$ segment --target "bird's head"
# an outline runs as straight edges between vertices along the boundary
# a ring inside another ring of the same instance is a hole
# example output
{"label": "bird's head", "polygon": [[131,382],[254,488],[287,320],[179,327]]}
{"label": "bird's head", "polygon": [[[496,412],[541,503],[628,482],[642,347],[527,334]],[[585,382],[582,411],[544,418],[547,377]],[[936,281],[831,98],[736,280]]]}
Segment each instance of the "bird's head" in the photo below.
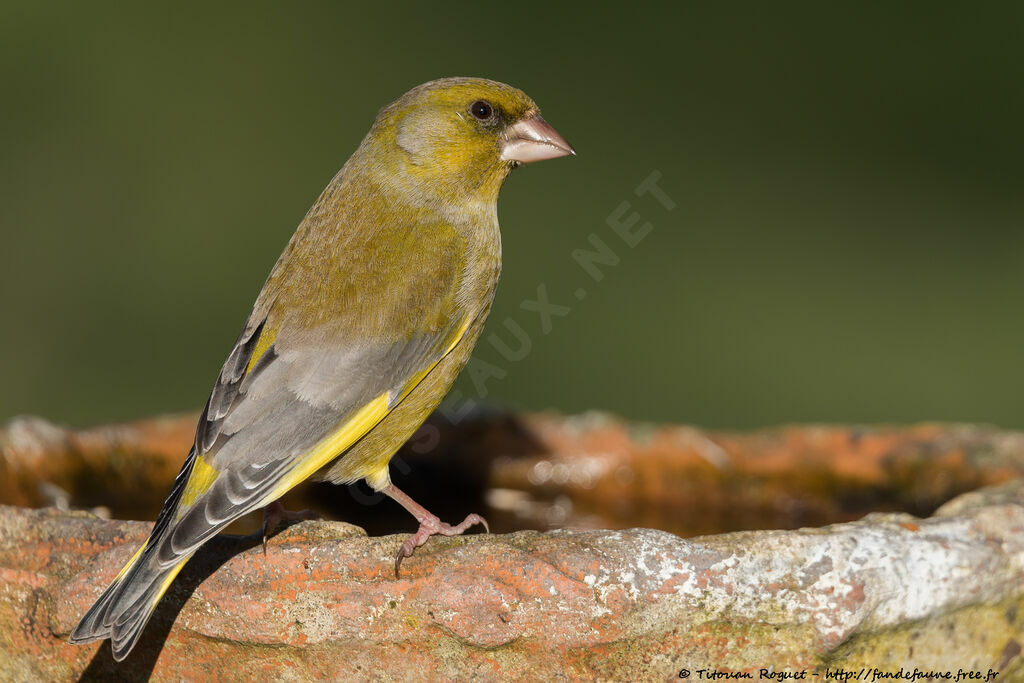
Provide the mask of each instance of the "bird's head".
{"label": "bird's head", "polygon": [[574,148],[540,117],[539,108],[524,92],[505,84],[480,78],[447,78],[426,83],[411,90],[380,112],[368,138],[376,149],[375,154],[383,154],[391,172],[399,170],[416,185],[427,184],[443,195],[461,196],[474,195],[483,200],[495,200],[502,183],[512,168],[520,164],[575,154]]}

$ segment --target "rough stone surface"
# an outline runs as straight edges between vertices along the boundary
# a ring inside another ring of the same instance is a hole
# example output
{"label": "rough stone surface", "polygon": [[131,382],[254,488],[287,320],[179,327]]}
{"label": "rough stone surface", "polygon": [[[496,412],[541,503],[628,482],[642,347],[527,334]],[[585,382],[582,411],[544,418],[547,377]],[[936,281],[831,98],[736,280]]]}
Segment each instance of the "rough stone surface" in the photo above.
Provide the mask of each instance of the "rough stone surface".
{"label": "rough stone surface", "polygon": [[[570,418],[548,415],[481,415],[452,425],[433,421],[395,459],[393,472],[415,472],[404,486],[432,507],[459,491],[447,519],[475,509],[467,496],[486,500],[493,527],[510,533],[430,540],[393,575],[393,559],[402,536],[368,537],[361,528],[340,522],[303,522],[272,537],[265,557],[255,537],[220,536],[202,548],[163,599],[136,650],[123,663],[113,663],[108,645],[71,646],[65,641],[74,624],[147,535],[152,522],[109,521],[73,508],[110,507],[114,514],[153,518],[192,438],[194,415],[74,431],[34,418],[17,419],[0,431],[0,503],[57,508],[0,507],[0,680],[175,680],[502,679],[513,675],[536,679],[670,679],[686,668],[697,681],[700,671],[800,673],[853,672],[933,671],[999,671],[998,682],[1024,679],[1024,435],[976,425],[923,425],[908,427],[795,426],[737,435],[678,426],[635,425],[597,414]],[[380,533],[408,529],[380,506],[364,500],[352,508],[320,510]],[[776,527],[682,539],[696,533]],[[333,506],[343,490],[326,487]]]}
{"label": "rough stone surface", "polygon": [[929,520],[902,514],[875,514],[861,521],[795,531],[741,532],[687,540],[656,530],[526,532],[433,540],[404,564],[401,579],[392,574],[398,536],[367,538],[358,527],[336,522],[302,522],[272,538],[265,557],[255,538],[221,537],[204,547],[168,593],[136,650],[123,664],[113,663],[107,645],[71,646],[64,641],[78,618],[146,536],[150,524],[101,520],[87,513],[0,508],[0,634],[0,676],[18,680],[72,680],[79,676],[177,680],[332,680],[351,677],[433,680],[440,678],[494,680],[514,675],[545,679],[668,679],[683,669],[806,671],[854,667],[1000,670],[1002,680],[1020,680],[1024,619],[1024,482],[1014,482],[955,503]]}

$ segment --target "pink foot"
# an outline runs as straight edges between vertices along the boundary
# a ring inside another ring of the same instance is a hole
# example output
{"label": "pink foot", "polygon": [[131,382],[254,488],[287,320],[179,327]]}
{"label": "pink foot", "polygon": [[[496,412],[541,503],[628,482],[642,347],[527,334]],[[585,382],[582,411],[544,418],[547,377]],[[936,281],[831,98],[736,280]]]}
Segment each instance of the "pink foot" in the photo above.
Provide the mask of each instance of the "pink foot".
{"label": "pink foot", "polygon": [[481,524],[489,534],[489,526],[484,518],[476,514],[469,514],[459,525],[454,526],[441,522],[439,518],[428,513],[429,516],[418,517],[420,524],[418,531],[406,539],[398,551],[395,562],[395,575],[398,579],[401,562],[404,558],[411,557],[415,549],[424,544],[433,535],[455,536],[463,534],[468,528],[476,524]]}
{"label": "pink foot", "polygon": [[282,521],[287,522],[307,520],[320,519],[320,515],[310,510],[294,511],[287,510],[279,501],[274,501],[263,508],[263,517],[262,542],[264,555],[266,555],[267,539],[274,531]]}

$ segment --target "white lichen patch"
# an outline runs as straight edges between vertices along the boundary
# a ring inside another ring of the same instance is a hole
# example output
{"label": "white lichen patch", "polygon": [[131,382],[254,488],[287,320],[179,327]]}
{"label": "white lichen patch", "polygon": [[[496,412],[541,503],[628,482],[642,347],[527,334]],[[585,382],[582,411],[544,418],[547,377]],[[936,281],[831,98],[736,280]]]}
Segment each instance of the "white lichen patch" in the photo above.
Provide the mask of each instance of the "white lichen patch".
{"label": "white lichen patch", "polygon": [[[725,616],[771,623],[812,623],[825,642],[838,643],[861,626],[882,627],[922,618],[1006,594],[1006,590],[1024,580],[1024,538],[1010,534],[998,543],[983,529],[991,510],[963,518],[926,520],[919,523],[889,523],[881,519],[837,525],[820,530],[731,534],[713,538],[705,549],[720,556],[704,566],[696,545],[677,540],[677,557],[667,562],[650,541],[641,540],[633,567],[651,578],[667,582],[680,573],[688,576],[675,585],[675,594],[709,620]],[[1003,529],[1024,526],[1024,508],[1017,507],[999,521]]]}
{"label": "white lichen patch", "polygon": [[658,531],[642,529],[607,532],[585,532],[591,557],[596,561],[581,578],[583,584],[593,590],[594,601],[588,612],[592,618],[623,610],[622,600],[632,604],[628,619],[658,619],[657,614],[675,614],[676,624],[683,615],[696,622],[737,619],[766,624],[810,624],[824,643],[838,644],[858,629],[887,627],[939,614],[983,601],[999,599],[1024,581],[1024,534],[1013,532],[1024,528],[1024,507],[1011,505],[971,511],[958,517],[917,520],[905,515],[874,515],[865,520],[816,529],[735,533],[689,541]]}

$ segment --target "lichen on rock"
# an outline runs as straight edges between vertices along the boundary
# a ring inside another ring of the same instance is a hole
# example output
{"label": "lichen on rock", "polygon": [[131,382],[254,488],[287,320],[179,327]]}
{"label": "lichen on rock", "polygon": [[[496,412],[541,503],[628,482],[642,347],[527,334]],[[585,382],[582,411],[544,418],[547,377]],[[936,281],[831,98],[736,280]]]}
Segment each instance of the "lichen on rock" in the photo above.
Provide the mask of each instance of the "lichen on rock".
{"label": "lichen on rock", "polygon": [[[172,586],[135,651],[123,663],[114,663],[107,644],[72,646],[65,641],[75,623],[149,532],[150,523],[106,520],[82,511],[0,506],[0,678],[19,680],[127,679],[332,680],[345,678],[496,679],[512,674],[539,679],[664,679],[701,668],[735,672],[814,671],[844,667],[999,670],[999,681],[1024,679],[1021,651],[1024,629],[1024,479],[1012,479],[956,497],[925,518],[901,512],[877,512],[856,520],[813,528],[740,531],[687,538],[649,528],[548,530],[433,539],[405,562],[397,579],[392,564],[402,536],[368,536],[360,528],[340,522],[310,521],[287,527],[270,539],[265,556],[257,536],[219,536],[203,547]],[[568,441],[546,459],[567,459]],[[735,446],[716,436],[730,460]],[[586,428],[575,427],[573,438],[587,440]],[[649,447],[659,448],[659,437],[646,434]]]}

